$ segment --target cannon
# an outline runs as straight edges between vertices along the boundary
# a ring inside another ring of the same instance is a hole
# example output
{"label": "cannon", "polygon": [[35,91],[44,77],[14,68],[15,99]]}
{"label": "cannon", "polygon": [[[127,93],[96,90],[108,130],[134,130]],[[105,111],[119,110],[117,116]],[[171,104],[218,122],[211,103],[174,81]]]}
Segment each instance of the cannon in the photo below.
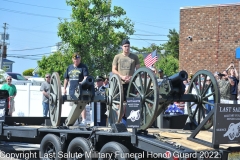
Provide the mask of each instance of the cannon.
{"label": "cannon", "polygon": [[106,103],[109,111],[109,118],[108,120],[110,124],[115,123],[119,123],[121,119],[122,112],[123,96],[123,91],[121,81],[119,75],[113,75],[109,82],[111,87],[110,87],[107,95],[97,94],[94,88],[94,79],[92,76],[88,76],[83,82],[82,81],[76,89],[74,94],[68,95],[62,95],[60,78],[58,73],[54,72],[51,77],[50,84],[50,92],[49,105],[50,119],[53,126],[60,126],[61,112],[63,102],[73,102],[74,104],[69,114],[69,115],[65,121],[65,126],[69,126],[73,125],[79,116],[82,111],[88,103],[95,102],[99,102]]}
{"label": "cannon", "polygon": [[[206,105],[207,104],[214,106],[214,103],[208,103],[208,97],[213,96],[214,102],[219,104],[220,100],[220,94],[218,84],[215,78],[212,73],[206,70],[201,70],[195,73],[190,83],[186,94],[184,94],[185,88],[183,82],[189,77],[185,71],[181,71],[171,76],[159,81],[151,70],[145,67],[142,67],[137,70],[132,77],[130,81],[127,93],[127,97],[141,97],[142,102],[141,119],[142,117],[141,128],[139,129],[145,130],[150,127],[156,119],[171,103],[176,102],[186,102],[188,115],[188,122],[192,124],[196,127],[202,122],[205,117]],[[204,126],[203,129],[208,129],[212,127],[213,123],[213,115],[209,120]],[[209,75],[211,81],[208,85],[206,80]],[[211,88],[211,95],[207,92]],[[202,77],[203,81],[200,81]]]}
{"label": "cannon", "polygon": [[[141,97],[142,108],[138,114],[140,114],[141,120],[141,130],[145,130],[149,128],[160,114],[165,111],[169,104],[177,101],[180,102],[186,102],[188,115],[188,122],[197,127],[202,122],[205,117],[206,107],[206,103],[214,107],[214,103],[208,103],[208,97],[212,96],[215,103],[220,103],[220,95],[218,85],[216,80],[212,73],[206,70],[200,70],[193,76],[186,95],[185,93],[185,86],[182,82],[187,79],[188,75],[184,70],[169,77],[160,80],[156,78],[155,74],[148,68],[144,67],[140,67],[133,75],[129,83],[127,93],[127,97]],[[106,95],[99,95],[95,93],[92,88],[94,79],[91,75],[87,82],[83,82],[78,88],[80,90],[75,93],[76,97],[74,100],[70,95],[66,96],[62,96],[61,91],[61,86],[59,76],[57,73],[53,73],[50,84],[50,118],[53,126],[60,126],[61,108],[62,103],[67,101],[75,103],[65,122],[66,126],[72,125],[76,120],[86,105],[91,102],[102,102],[107,104],[107,109],[109,113],[108,120],[109,126],[115,123],[120,123],[123,113],[123,90],[121,80],[119,76],[114,74],[109,80],[110,86]],[[204,126],[203,129],[209,129],[213,124],[213,115]],[[210,76],[211,82],[207,84],[206,78]],[[211,88],[211,94],[207,93]]]}

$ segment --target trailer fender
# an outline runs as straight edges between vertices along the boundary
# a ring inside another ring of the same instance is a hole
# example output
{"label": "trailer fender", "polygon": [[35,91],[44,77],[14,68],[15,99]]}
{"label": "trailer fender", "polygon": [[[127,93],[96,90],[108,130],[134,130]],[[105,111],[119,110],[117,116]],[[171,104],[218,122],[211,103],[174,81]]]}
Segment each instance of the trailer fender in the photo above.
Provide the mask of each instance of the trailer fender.
{"label": "trailer fender", "polygon": [[[80,158],[87,160],[92,160],[91,155],[91,150],[89,141],[85,138],[79,137],[77,137],[73,139],[70,143],[68,147],[67,152],[67,153],[72,156],[67,158],[69,159],[67,160],[72,160],[77,158],[82,159]],[[80,156],[78,157],[75,156]]]}
{"label": "trailer fender", "polygon": [[[112,156],[107,158],[113,158],[113,159],[115,158],[119,160],[129,160],[128,156],[125,156],[130,153],[128,148],[127,148],[123,145],[117,142],[109,142],[107,143],[101,148],[100,155],[104,154],[104,155],[108,156]],[[100,157],[99,160],[104,160],[105,158]]]}
{"label": "trailer fender", "polygon": [[53,134],[47,134],[42,140],[40,146],[40,154],[39,152],[40,158],[41,160],[50,159],[61,160],[62,158],[58,156],[59,154],[63,152],[62,146],[61,144],[60,137],[57,136]]}

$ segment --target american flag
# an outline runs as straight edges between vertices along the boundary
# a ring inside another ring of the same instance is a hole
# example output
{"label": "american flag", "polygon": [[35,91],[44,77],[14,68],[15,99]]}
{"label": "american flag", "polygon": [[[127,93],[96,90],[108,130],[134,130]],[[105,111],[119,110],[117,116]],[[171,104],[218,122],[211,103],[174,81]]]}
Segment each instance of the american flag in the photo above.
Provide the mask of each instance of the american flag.
{"label": "american flag", "polygon": [[157,62],[158,58],[157,54],[157,50],[154,51],[147,56],[144,60],[144,63],[146,67],[150,67],[151,66],[156,62]]}

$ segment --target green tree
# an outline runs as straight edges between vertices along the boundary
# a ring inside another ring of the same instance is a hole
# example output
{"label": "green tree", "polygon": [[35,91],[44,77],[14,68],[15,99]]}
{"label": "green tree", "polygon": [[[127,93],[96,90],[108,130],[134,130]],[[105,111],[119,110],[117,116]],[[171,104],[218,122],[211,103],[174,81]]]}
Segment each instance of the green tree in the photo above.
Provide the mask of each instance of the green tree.
{"label": "green tree", "polygon": [[179,59],[179,35],[174,28],[172,31],[170,28],[169,33],[167,37],[170,39],[167,42],[162,45],[165,51],[165,54],[169,54],[178,59]]}
{"label": "green tree", "polygon": [[33,76],[33,74],[32,74],[34,70],[35,69],[28,69],[23,72],[23,76]]}
{"label": "green tree", "polygon": [[167,55],[163,57],[159,59],[160,60],[156,63],[155,64],[156,68],[159,69],[161,68],[164,72],[164,75],[170,76],[178,72],[179,68],[179,62],[177,58],[176,58],[172,55]]}
{"label": "green tree", "polygon": [[125,17],[126,13],[121,7],[115,6],[111,7],[111,0],[67,0],[67,5],[71,6],[72,8],[71,20],[69,21],[66,19],[60,21],[58,35],[64,43],[69,44],[72,49],[79,52],[82,58],[82,62],[86,64],[89,68],[90,74],[94,76],[98,74],[104,75],[111,71],[111,66],[114,55],[118,52],[120,42],[129,35],[131,35],[134,33],[133,24],[129,18]]}
{"label": "green tree", "polygon": [[140,54],[144,53],[144,54],[153,52],[155,50],[159,51],[163,50],[163,47],[161,46],[157,46],[156,44],[152,44],[148,47],[144,47],[141,49],[137,47],[133,46],[131,48],[136,51],[139,53],[137,54],[142,53]]}
{"label": "green tree", "polygon": [[6,74],[4,70],[0,70],[0,84],[2,84],[6,82],[6,77],[3,76]]}
{"label": "green tree", "polygon": [[144,56],[142,54],[138,54],[139,62],[140,60],[140,64],[141,68],[143,66],[145,66],[144,61]]}
{"label": "green tree", "polygon": [[45,56],[41,59],[43,60],[38,61],[39,71],[39,75],[43,77],[46,73],[50,73],[52,74],[54,72],[58,72],[59,75],[61,80],[63,80],[63,76],[65,72],[68,65],[72,64],[72,58],[71,51],[63,53],[59,51],[53,53],[49,56],[47,57]]}

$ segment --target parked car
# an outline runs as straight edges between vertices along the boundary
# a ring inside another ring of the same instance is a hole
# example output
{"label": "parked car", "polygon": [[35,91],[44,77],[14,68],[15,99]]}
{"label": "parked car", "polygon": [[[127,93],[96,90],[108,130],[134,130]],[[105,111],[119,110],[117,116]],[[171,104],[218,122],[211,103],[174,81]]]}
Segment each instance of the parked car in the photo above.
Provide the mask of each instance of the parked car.
{"label": "parked car", "polygon": [[41,84],[45,81],[44,78],[38,77],[32,77],[26,78],[21,74],[20,73],[6,72],[4,70],[0,69],[0,84],[6,82],[6,78],[7,76],[11,76],[12,78],[12,84],[19,85],[26,85],[27,83],[31,83],[31,85],[34,85],[41,86]]}
{"label": "parked car", "polygon": [[[8,75],[12,77],[12,83],[15,84],[20,84],[18,85],[30,83],[32,82],[19,73],[7,72],[6,73],[8,77]],[[5,77],[6,79],[6,74]]]}
{"label": "parked car", "polygon": [[22,80],[29,80],[25,78],[25,77],[18,73],[9,72],[5,72],[15,80],[21,81]]}

